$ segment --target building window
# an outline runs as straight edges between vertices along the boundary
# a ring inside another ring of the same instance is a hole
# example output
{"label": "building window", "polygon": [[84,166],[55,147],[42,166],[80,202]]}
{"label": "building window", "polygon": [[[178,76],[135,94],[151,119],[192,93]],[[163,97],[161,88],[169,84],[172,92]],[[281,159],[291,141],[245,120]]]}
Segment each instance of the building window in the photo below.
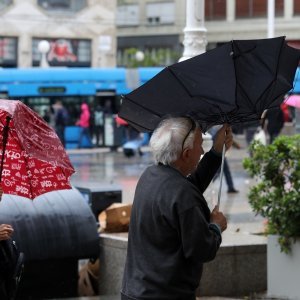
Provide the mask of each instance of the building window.
{"label": "building window", "polygon": [[283,16],[284,12],[284,0],[276,0],[275,3],[275,16],[279,16],[277,17]]}
{"label": "building window", "polygon": [[209,21],[210,20],[222,20],[226,19],[226,0],[205,0],[205,19]]}
{"label": "building window", "polygon": [[[260,18],[267,17],[267,5],[268,1],[266,0],[240,0],[236,1],[236,18],[254,18],[252,17]],[[275,15],[278,16],[282,16],[283,12],[284,0],[276,0],[275,3]]]}
{"label": "building window", "polygon": [[294,15],[300,15],[300,0],[294,0]]}
{"label": "building window", "polygon": [[17,67],[17,38],[13,37],[0,37],[0,66],[3,67]]}
{"label": "building window", "polygon": [[38,0],[38,5],[42,7],[44,9],[48,11],[54,11],[59,12],[57,11],[70,12],[76,12],[86,7],[86,0]]}
{"label": "building window", "polygon": [[[47,55],[47,60],[50,66],[57,66],[80,67],[91,67],[91,41],[83,39],[61,39],[47,39],[50,44],[50,49]],[[38,51],[38,44],[42,39],[38,38],[34,38],[32,42],[33,66],[39,66],[41,57],[41,55]]]}
{"label": "building window", "polygon": [[174,2],[160,2],[158,3],[147,3],[146,6],[146,13],[147,23],[148,25],[169,24],[173,24],[175,21],[175,6]]}
{"label": "building window", "polygon": [[239,18],[243,18],[262,17],[266,17],[267,13],[267,0],[238,0],[240,1],[236,1],[236,17]]}
{"label": "building window", "polygon": [[116,20],[117,27],[118,26],[135,26],[139,25],[139,9],[138,4],[134,4],[130,5],[122,5],[117,7]]}

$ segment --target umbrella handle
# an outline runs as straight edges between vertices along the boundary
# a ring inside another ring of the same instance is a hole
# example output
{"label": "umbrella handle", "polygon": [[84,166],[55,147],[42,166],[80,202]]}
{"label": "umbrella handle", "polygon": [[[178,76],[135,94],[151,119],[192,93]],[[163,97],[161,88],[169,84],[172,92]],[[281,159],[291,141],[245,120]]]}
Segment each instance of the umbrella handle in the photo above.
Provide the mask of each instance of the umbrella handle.
{"label": "umbrella handle", "polygon": [[5,151],[8,137],[9,125],[11,118],[12,117],[8,116],[6,118],[6,123],[3,129],[3,134],[2,151],[2,155],[0,169],[0,184],[2,179],[2,174],[4,159]]}
{"label": "umbrella handle", "polygon": [[224,170],[224,165],[225,153],[226,147],[225,149],[225,144],[223,145],[222,154],[222,160],[220,172],[220,184],[218,194],[218,200],[217,204],[219,208],[220,206],[221,191],[222,189],[222,182]]}

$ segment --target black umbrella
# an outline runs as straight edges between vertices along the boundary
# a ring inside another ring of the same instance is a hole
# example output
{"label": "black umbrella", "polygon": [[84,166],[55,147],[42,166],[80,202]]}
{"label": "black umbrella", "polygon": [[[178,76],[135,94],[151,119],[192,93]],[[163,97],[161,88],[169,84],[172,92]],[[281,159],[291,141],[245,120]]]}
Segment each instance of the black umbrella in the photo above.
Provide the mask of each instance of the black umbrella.
{"label": "black umbrella", "polygon": [[166,116],[190,115],[201,124],[204,131],[214,125],[228,123],[232,125],[249,121],[261,119],[263,111],[269,108],[279,106],[283,100],[283,96],[293,87],[293,82],[300,55],[300,51],[288,46],[285,41],[285,37],[255,40],[234,40],[212,50],[182,62],[167,67],[145,84],[123,97],[121,108],[119,115],[134,127],[141,131],[153,131],[160,121]]}
{"label": "black umbrella", "polygon": [[[263,112],[267,109],[278,106],[282,103],[285,94],[293,88],[293,82],[300,57],[300,50],[289,47],[285,41],[285,36],[270,39],[250,40],[236,40],[226,43],[222,46],[182,62],[167,67],[145,84],[123,97],[121,108],[119,116],[127,121],[132,126],[141,131],[153,131],[161,120],[167,116],[189,115],[199,122],[204,131],[214,125],[228,123],[232,125],[261,119]],[[220,177],[220,185],[218,199],[219,205],[222,186],[225,147],[223,147],[223,153]]]}

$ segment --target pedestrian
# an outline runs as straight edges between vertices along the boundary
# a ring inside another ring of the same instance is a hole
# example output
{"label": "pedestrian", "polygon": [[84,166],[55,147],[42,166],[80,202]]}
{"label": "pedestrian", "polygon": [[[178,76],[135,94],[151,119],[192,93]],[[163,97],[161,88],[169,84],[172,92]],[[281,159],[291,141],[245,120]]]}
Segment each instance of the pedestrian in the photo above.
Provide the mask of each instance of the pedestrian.
{"label": "pedestrian", "polygon": [[48,125],[49,123],[50,125],[51,117],[50,109],[46,108],[48,109],[44,109],[43,114],[43,116],[42,116],[46,123],[47,121]]}
{"label": "pedestrian", "polygon": [[55,130],[63,145],[65,148],[65,128],[68,124],[69,120],[69,115],[67,110],[63,105],[62,101],[58,100],[57,100],[53,107],[55,115]]}
{"label": "pedestrian", "polygon": [[[226,157],[224,157],[224,161],[223,170],[227,187],[227,193],[238,193],[239,191],[235,188],[229,164]],[[209,131],[209,132],[212,136],[213,142],[215,139],[219,128],[220,130],[220,126],[213,126]],[[220,169],[219,169],[216,174],[213,180],[215,181],[219,176],[220,174]],[[240,146],[237,142],[233,141],[233,144],[236,146],[234,147],[240,148]]]}
{"label": "pedestrian", "polygon": [[[18,287],[19,281],[21,277],[23,270],[23,266],[24,260],[23,253],[19,252],[11,238],[14,232],[14,230],[12,226],[8,224],[0,224],[0,299],[7,300],[11,300],[15,299]],[[0,202],[2,199],[3,191],[0,185]]]}
{"label": "pedestrian", "polygon": [[0,299],[10,299],[8,293],[9,293],[8,288],[8,280],[6,272],[3,272],[7,270],[6,266],[5,255],[4,249],[2,245],[2,241],[5,241],[10,239],[14,231],[11,225],[7,224],[0,224]]}
{"label": "pedestrian", "polygon": [[96,139],[96,146],[99,147],[100,145],[100,140],[102,145],[104,141],[104,113],[102,107],[99,105],[97,105],[95,110],[94,113],[94,132]]}
{"label": "pedestrian", "polygon": [[169,118],[161,122],[152,135],[150,142],[155,164],[148,167],[141,176],[136,187],[130,222],[127,255],[121,292],[121,300],[136,299],[172,299],[195,300],[197,288],[202,274],[203,264],[214,259],[222,241],[222,233],[227,227],[227,222],[222,212],[219,211],[217,205],[211,212],[204,197],[203,193],[219,168],[222,160],[222,147],[225,142],[227,150],[232,145],[232,136],[231,129],[228,125],[224,125],[217,134],[212,149],[206,153],[199,163],[200,156],[204,153],[202,146],[202,132],[197,123],[188,117]]}
{"label": "pedestrian", "polygon": [[12,235],[13,231],[14,231],[11,225],[7,224],[0,224],[0,241],[9,239]]}
{"label": "pedestrian", "polygon": [[269,141],[270,145],[274,140],[280,133],[284,125],[284,114],[281,108],[279,107],[277,108],[273,108],[268,110],[266,114],[266,121],[267,123],[266,128],[270,138]]}
{"label": "pedestrian", "polygon": [[[12,236],[14,230],[13,229],[11,225],[5,224],[0,224],[0,241],[7,240]],[[0,187],[0,201],[2,200],[3,190],[1,186]],[[0,299],[2,299],[1,297]]]}
{"label": "pedestrian", "polygon": [[281,107],[282,113],[283,111],[283,116],[284,122],[290,122],[292,121],[292,117],[291,113],[289,109],[289,106],[284,102],[283,102],[280,107]]}
{"label": "pedestrian", "polygon": [[90,113],[88,105],[89,104],[83,103],[81,105],[81,112],[79,120],[75,124],[81,127],[78,142],[78,148],[81,148],[84,138],[86,138],[88,142],[89,145],[92,145],[89,129],[90,127]]}
{"label": "pedestrian", "polygon": [[245,137],[247,145],[248,147],[251,144],[254,138],[254,136],[258,129],[259,128],[261,127],[260,121],[254,120],[256,121],[246,122],[248,123],[244,124],[245,132]]}

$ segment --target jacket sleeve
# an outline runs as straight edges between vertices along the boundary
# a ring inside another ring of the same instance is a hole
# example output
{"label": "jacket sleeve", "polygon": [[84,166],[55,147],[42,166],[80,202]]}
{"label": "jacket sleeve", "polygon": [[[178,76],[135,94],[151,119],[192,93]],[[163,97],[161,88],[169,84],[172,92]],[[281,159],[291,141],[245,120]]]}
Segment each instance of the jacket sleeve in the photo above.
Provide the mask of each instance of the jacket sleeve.
{"label": "jacket sleeve", "polygon": [[200,162],[195,172],[188,177],[188,178],[191,182],[197,186],[201,193],[205,193],[204,192],[220,167],[222,159],[222,157],[215,154],[214,154],[212,150],[210,150],[210,151],[206,153],[200,161]]}
{"label": "jacket sleeve", "polygon": [[192,260],[195,264],[202,263],[210,261],[214,259],[222,241],[221,233],[210,225],[206,220],[201,210],[200,206],[196,206],[187,210],[180,215],[180,227],[181,237],[183,248],[183,252],[186,259]]}

